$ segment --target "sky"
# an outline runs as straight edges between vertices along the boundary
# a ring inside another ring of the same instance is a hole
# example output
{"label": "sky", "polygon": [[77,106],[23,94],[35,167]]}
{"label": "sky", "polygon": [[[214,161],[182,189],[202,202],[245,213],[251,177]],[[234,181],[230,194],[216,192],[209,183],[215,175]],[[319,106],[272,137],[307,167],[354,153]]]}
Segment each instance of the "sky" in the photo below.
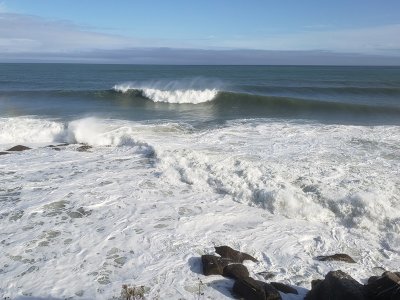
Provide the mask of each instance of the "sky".
{"label": "sky", "polygon": [[233,0],[149,0],[145,1],[125,0],[112,1],[106,0],[0,0],[0,61],[83,62],[123,63],[224,64],[365,64],[400,65],[400,0]]}

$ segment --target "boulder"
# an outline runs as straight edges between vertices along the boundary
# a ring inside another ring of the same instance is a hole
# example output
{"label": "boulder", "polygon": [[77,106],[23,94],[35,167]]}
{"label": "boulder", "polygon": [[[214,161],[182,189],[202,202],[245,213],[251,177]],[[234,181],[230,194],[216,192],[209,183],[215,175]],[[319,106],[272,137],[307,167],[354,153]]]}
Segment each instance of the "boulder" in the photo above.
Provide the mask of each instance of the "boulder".
{"label": "boulder", "polygon": [[203,266],[203,274],[207,276],[210,275],[222,275],[223,273],[224,267],[228,265],[229,263],[233,263],[233,261],[212,255],[202,255],[201,258]]}
{"label": "boulder", "polygon": [[221,257],[230,259],[234,261],[234,262],[241,263],[245,260],[250,260],[254,262],[258,262],[255,258],[248,254],[235,250],[228,246],[218,246],[220,247],[215,247],[215,249],[216,253],[220,255]]}
{"label": "boulder", "polygon": [[319,300],[323,299],[336,300],[366,300],[364,292],[364,286],[347,274],[340,270],[336,271],[331,271],[326,275],[324,280],[314,285],[310,292],[306,295],[305,300]]}
{"label": "boulder", "polygon": [[400,277],[396,273],[388,272],[384,272],[381,277],[371,279],[372,277],[368,280],[368,284],[365,286],[366,292],[369,298],[369,299],[380,300],[385,300],[400,299]]}
{"label": "boulder", "polygon": [[281,297],[278,291],[271,285],[267,283],[260,281],[255,280],[250,277],[246,277],[248,278],[243,278],[235,281],[233,288],[233,292],[238,295],[242,297],[246,300],[280,300]]}
{"label": "boulder", "polygon": [[83,145],[79,147],[78,146],[77,151],[82,152],[86,152],[93,147],[89,145]]}
{"label": "boulder", "polygon": [[271,285],[276,289],[281,292],[287,294],[298,294],[298,291],[294,288],[288,285],[278,282],[270,282],[270,286]]}
{"label": "boulder", "polygon": [[336,254],[325,256],[320,256],[316,257],[317,260],[322,261],[341,261],[351,263],[356,263],[356,261],[348,255],[347,254],[339,253],[337,254]]}
{"label": "boulder", "polygon": [[244,265],[235,263],[236,264],[231,264],[224,267],[223,272],[223,276],[228,277],[228,278],[239,279],[249,277],[249,273],[247,268]]}
{"label": "boulder", "polygon": [[15,146],[5,151],[21,151],[30,150],[31,148],[21,145],[16,145],[18,146]]}
{"label": "boulder", "polygon": [[9,154],[8,152],[0,152],[0,155],[4,155]]}

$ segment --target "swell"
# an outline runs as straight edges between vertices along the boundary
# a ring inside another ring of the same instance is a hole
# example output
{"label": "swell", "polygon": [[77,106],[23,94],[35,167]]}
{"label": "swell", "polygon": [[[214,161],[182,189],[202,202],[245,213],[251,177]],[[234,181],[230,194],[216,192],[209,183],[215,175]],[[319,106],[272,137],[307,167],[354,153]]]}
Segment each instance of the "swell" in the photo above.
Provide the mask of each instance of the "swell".
{"label": "swell", "polygon": [[[289,115],[299,113],[339,113],[362,114],[377,114],[400,115],[400,102],[395,100],[398,97],[391,97],[392,101],[383,103],[368,101],[353,101],[349,92],[368,94],[367,91],[378,94],[393,95],[400,92],[399,88],[353,88],[330,88],[327,90],[338,92],[343,91],[343,97],[333,101],[329,97],[324,98],[324,93],[318,96],[318,100],[304,95],[295,95],[287,96],[258,94],[256,90],[255,93],[221,91],[217,91],[206,89],[200,92],[208,93],[201,100],[181,101],[177,100],[177,96],[169,102],[168,99],[169,94],[163,95],[164,99],[161,101],[154,100],[142,89],[132,89],[122,92],[114,89],[94,90],[26,90],[1,92],[0,96],[31,97],[54,97],[54,101],[58,98],[74,98],[83,100],[100,99],[107,101],[129,100],[132,106],[138,105],[144,101],[149,102],[164,102],[169,105],[191,105],[195,104],[199,107],[211,107],[215,109],[228,111],[233,109],[239,111],[244,111],[254,110],[271,115]],[[317,88],[321,91],[327,93],[325,88]],[[304,91],[309,88],[298,88],[295,89]],[[195,94],[190,97],[198,96]],[[315,91],[316,88],[310,88]]]}

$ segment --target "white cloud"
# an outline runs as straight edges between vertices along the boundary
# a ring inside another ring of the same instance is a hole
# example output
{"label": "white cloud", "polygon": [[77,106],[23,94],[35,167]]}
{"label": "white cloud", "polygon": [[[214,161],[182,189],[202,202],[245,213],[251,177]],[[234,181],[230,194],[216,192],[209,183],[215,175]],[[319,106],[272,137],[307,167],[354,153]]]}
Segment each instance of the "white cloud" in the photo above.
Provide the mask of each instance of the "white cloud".
{"label": "white cloud", "polygon": [[239,48],[246,48],[274,50],[323,50],[339,52],[349,52],[367,54],[389,54],[398,55],[398,49],[400,49],[400,24],[356,29],[332,30],[324,30],[306,31],[294,34],[276,35],[271,35],[262,37],[255,39],[229,39],[219,42],[219,46],[227,46]]}
{"label": "white cloud", "polygon": [[24,54],[28,53],[37,54],[44,53],[49,54],[53,53],[61,55],[102,50],[117,50],[142,47],[164,47],[218,50],[237,49],[249,49],[295,51],[322,50],[344,53],[353,53],[370,54],[386,56],[400,56],[400,24],[367,28],[342,30],[312,29],[298,33],[279,35],[270,34],[252,38],[248,36],[236,36],[222,39],[213,35],[206,38],[178,40],[165,38],[155,39],[141,39],[97,32],[92,28],[77,25],[67,21],[60,21],[48,20],[40,17],[13,13],[1,13],[1,9],[7,9],[0,3],[0,54]]}
{"label": "white cloud", "polygon": [[138,42],[130,38],[85,30],[84,28],[68,22],[62,21],[49,21],[39,17],[9,13],[0,13],[0,52],[5,53],[19,53],[30,52],[34,53],[41,52],[59,52],[63,53],[67,52],[93,50],[94,49],[117,49],[135,46],[138,46]]}

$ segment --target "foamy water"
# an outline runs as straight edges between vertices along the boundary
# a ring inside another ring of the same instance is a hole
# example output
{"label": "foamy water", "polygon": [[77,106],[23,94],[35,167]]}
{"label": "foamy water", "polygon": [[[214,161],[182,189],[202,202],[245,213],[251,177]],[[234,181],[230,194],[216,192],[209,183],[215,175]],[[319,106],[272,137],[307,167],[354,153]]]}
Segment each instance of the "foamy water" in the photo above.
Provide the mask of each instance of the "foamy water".
{"label": "foamy water", "polygon": [[[223,126],[200,130],[183,123],[163,122],[145,123],[117,120],[87,118],[65,123],[60,121],[35,118],[2,118],[0,122],[0,152],[18,143],[33,146],[33,150],[0,157],[0,221],[1,225],[0,294],[13,298],[20,296],[90,299],[108,299],[119,296],[122,284],[146,285],[148,299],[196,299],[200,287],[205,299],[228,299],[233,281],[217,276],[204,277],[201,273],[200,255],[212,252],[213,246],[226,244],[257,257],[259,263],[245,262],[252,277],[263,279],[258,272],[268,271],[274,274],[273,281],[281,281],[308,289],[312,279],[321,278],[331,269],[343,269],[361,282],[385,269],[397,271],[400,267],[400,224],[398,215],[400,187],[400,131],[398,126],[353,126],[257,119],[230,121]],[[314,261],[314,256],[343,252],[353,256],[358,264]],[[42,146],[62,142],[71,143],[57,151]],[[78,142],[94,146],[87,152],[77,152]]]}

